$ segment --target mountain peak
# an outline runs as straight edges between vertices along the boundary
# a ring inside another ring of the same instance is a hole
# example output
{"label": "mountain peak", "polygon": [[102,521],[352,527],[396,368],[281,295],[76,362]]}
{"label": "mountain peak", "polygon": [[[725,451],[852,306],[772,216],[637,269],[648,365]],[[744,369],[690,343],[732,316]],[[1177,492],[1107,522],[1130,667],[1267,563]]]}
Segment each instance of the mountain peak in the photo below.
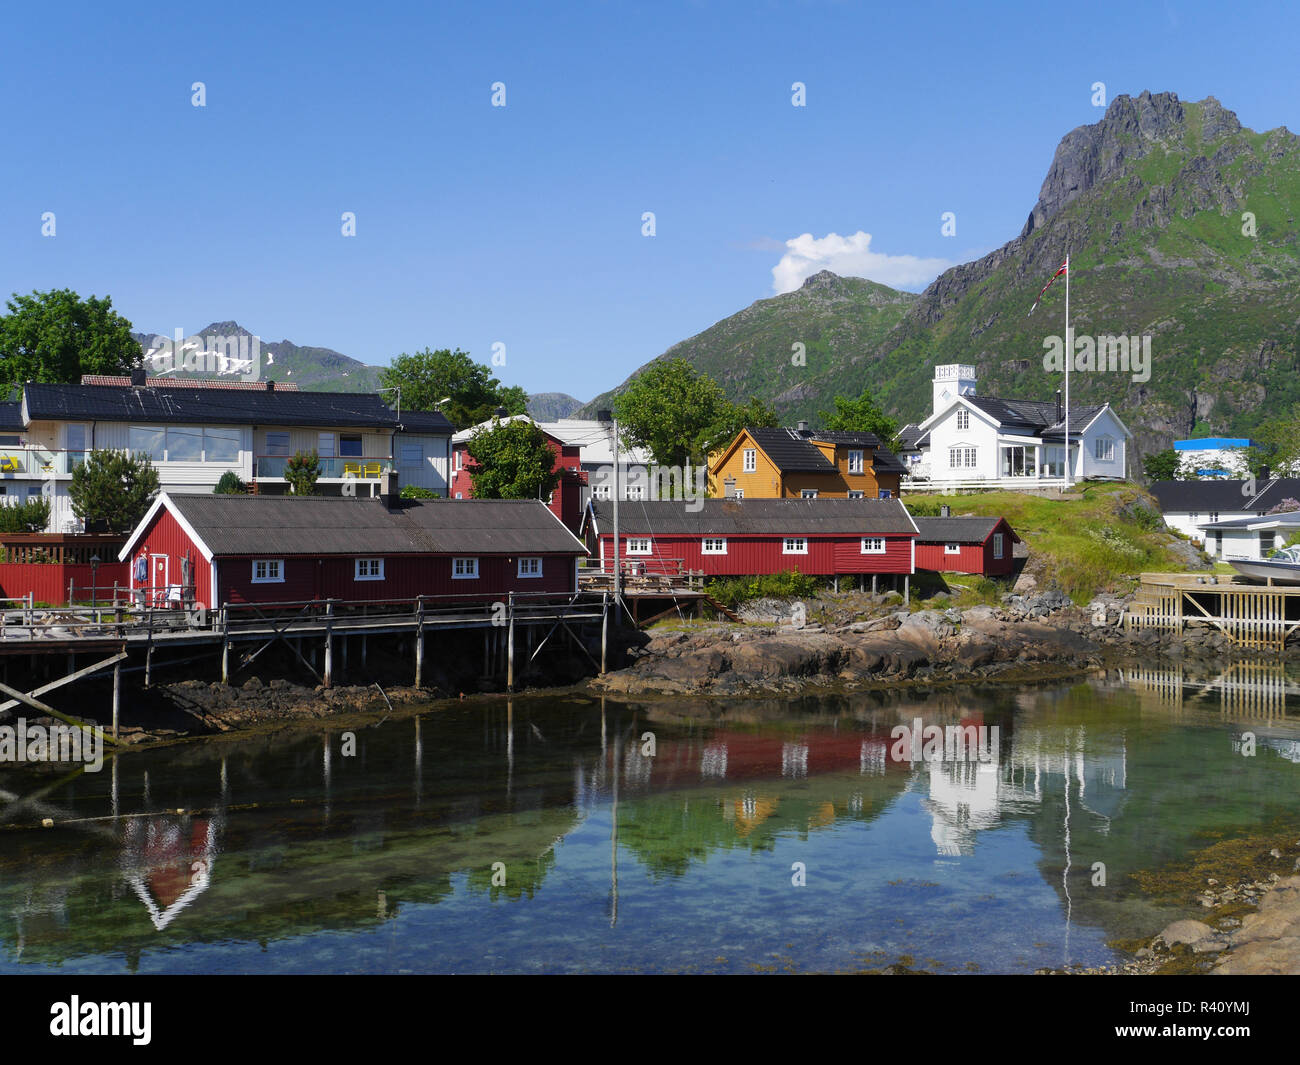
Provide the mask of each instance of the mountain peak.
{"label": "mountain peak", "polygon": [[839,287],[842,281],[841,277],[828,269],[824,269],[807,278],[800,288],[811,291],[834,289]]}

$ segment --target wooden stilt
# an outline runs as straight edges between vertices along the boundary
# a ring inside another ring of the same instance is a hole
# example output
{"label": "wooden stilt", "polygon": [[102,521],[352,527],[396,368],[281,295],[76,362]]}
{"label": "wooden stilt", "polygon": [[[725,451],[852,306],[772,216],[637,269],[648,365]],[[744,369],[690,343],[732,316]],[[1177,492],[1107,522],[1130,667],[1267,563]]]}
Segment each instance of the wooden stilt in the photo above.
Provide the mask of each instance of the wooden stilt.
{"label": "wooden stilt", "polygon": [[333,639],[332,635],[333,615],[333,601],[329,600],[326,605],[326,613],[324,641],[324,662],[323,685],[327,689],[332,687],[333,677]]}
{"label": "wooden stilt", "polygon": [[229,658],[231,643],[228,635],[223,636],[221,664],[221,680],[223,685],[229,685]]}
{"label": "wooden stilt", "polygon": [[508,594],[508,621],[509,625],[507,643],[507,692],[514,692],[514,637],[515,627],[514,623],[513,602],[514,592]]}
{"label": "wooden stilt", "polygon": [[601,676],[607,672],[607,654],[609,611],[609,591],[602,591],[601,651],[600,670]]}
{"label": "wooden stilt", "polygon": [[419,689],[422,685],[422,677],[424,653],[424,608],[423,599],[419,598],[417,602],[417,611],[415,645],[415,687]]}
{"label": "wooden stilt", "polygon": [[112,733],[114,740],[119,737],[119,721],[121,682],[121,669],[120,662],[114,665],[113,680],[112,705]]}

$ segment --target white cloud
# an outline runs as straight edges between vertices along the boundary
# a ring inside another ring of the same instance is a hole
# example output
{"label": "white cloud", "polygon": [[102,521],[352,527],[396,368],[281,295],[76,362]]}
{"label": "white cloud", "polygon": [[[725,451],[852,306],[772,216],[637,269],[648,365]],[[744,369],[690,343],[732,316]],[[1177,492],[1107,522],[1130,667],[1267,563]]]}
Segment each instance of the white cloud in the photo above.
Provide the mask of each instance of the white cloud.
{"label": "white cloud", "polygon": [[955,263],[940,258],[924,259],[909,255],[893,256],[872,251],[870,247],[872,235],[861,231],[844,237],[832,232],[819,239],[807,233],[785,242],[786,252],[772,271],[774,292],[778,294],[794,291],[809,277],[822,270],[829,270],[840,275],[863,277],[896,289],[915,289],[923,287]]}

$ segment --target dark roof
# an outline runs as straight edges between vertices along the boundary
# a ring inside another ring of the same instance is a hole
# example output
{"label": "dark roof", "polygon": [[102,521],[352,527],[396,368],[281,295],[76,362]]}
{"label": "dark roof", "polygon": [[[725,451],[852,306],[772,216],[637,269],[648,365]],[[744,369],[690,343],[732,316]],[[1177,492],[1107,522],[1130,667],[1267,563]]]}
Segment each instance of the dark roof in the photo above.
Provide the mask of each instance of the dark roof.
{"label": "dark roof", "polygon": [[1258,493],[1242,508],[1262,513],[1280,503],[1287,498],[1300,499],[1300,478],[1273,478],[1258,485]]}
{"label": "dark roof", "polygon": [[1149,489],[1159,504],[1162,513],[1178,512],[1243,511],[1254,510],[1250,494],[1243,492],[1247,482],[1240,480],[1172,480],[1154,482]]}
{"label": "dark roof", "polygon": [[[619,503],[619,535],[741,536],[746,535],[824,535],[848,533],[855,535],[914,534],[915,530],[911,517],[897,498],[885,500],[793,499],[705,499],[698,510],[692,511],[681,501],[628,501]],[[589,511],[602,534],[612,533],[612,502],[592,501]]]}
{"label": "dark roof", "polygon": [[[929,543],[933,542],[983,544],[1003,520],[999,517],[972,516],[946,517],[923,517],[919,516],[914,519],[920,534],[919,540]],[[1018,541],[1018,537],[1012,532],[1012,541]]]}
{"label": "dark roof", "polygon": [[[167,387],[161,388],[29,383],[24,386],[27,416],[34,420],[130,421],[148,423],[241,424],[391,428],[397,424],[396,414],[375,394]],[[410,432],[417,423],[422,431],[451,433],[452,426],[439,412],[403,412],[402,420]]]}
{"label": "dark roof", "polygon": [[0,402],[0,431],[9,432],[21,432],[25,430],[25,426],[23,422],[21,407],[21,402]]}
{"label": "dark roof", "polygon": [[928,445],[930,434],[928,430],[923,432],[917,424],[909,423],[899,430],[898,438],[900,451],[914,451]]}
{"label": "dark roof", "polygon": [[809,430],[801,433],[807,439],[833,443],[839,446],[870,448],[878,448],[882,446],[879,437],[869,432],[859,432],[820,430]]}
{"label": "dark roof", "polygon": [[319,555],[375,555],[453,553],[472,555],[505,554],[586,554],[585,549],[540,500],[404,500],[398,510],[389,511],[382,500],[363,498],[178,494],[167,497],[216,557]]}
{"label": "dark roof", "polygon": [[1209,523],[1198,524],[1197,528],[1208,529],[1238,529],[1271,525],[1275,523],[1281,527],[1300,527],[1300,512],[1290,511],[1269,515],[1253,515],[1248,517]]}
{"label": "dark roof", "polygon": [[877,473],[890,473],[902,475],[907,473],[906,467],[901,462],[893,453],[880,447],[874,452],[872,460],[872,468]]}
{"label": "dark roof", "polygon": [[834,472],[836,467],[825,455],[796,430],[785,428],[753,428],[747,430],[750,436],[779,469],[786,472]]}
{"label": "dark roof", "polygon": [[[1046,439],[1054,437],[1063,440],[1065,430],[1064,419],[1058,415],[1055,401],[1036,401],[967,395],[965,399],[1007,427],[1023,428]],[[1072,435],[1080,432],[1104,409],[1104,405],[1071,406],[1069,417],[1069,430]]]}

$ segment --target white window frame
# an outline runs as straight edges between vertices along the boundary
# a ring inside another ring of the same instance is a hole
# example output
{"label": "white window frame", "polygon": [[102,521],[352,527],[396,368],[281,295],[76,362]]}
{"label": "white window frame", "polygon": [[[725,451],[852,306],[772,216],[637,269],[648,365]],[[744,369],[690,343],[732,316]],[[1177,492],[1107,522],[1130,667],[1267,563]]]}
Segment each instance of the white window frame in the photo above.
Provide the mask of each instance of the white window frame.
{"label": "white window frame", "polygon": [[886,542],[884,537],[863,537],[861,541],[861,554],[882,554],[886,553]]}
{"label": "white window frame", "polygon": [[864,474],[865,470],[864,451],[859,449],[848,450],[848,474]]}
{"label": "white window frame", "polygon": [[756,472],[756,461],[757,449],[751,448],[742,450],[742,472],[747,473],[752,473]]}
{"label": "white window frame", "polygon": [[744,496],[744,490],[740,488],[735,489],[735,490],[732,498],[739,499],[743,500]]}
{"label": "white window frame", "polygon": [[1002,559],[1004,556],[1004,534],[1000,533],[993,533],[993,559]]}
{"label": "white window frame", "polygon": [[850,490],[848,493],[848,499],[865,499],[865,492],[862,490]]}
{"label": "white window frame", "polygon": [[627,485],[625,489],[625,500],[630,501],[640,501],[644,499],[645,486],[640,484]]}
{"label": "white window frame", "polygon": [[652,538],[644,537],[628,537],[625,541],[625,553],[628,555],[648,555],[652,554],[653,548]]}
{"label": "white window frame", "polygon": [[977,449],[973,447],[949,447],[949,465],[950,469],[967,468],[974,468],[977,464]]}
{"label": "white window frame", "polygon": [[818,498],[818,490],[814,489],[802,489],[801,491],[800,498],[805,499],[814,499]]}
{"label": "white window frame", "polygon": [[371,558],[358,558],[354,560],[354,581],[381,581],[385,579],[385,560],[381,558]]}
{"label": "white window frame", "polygon": [[961,555],[962,545],[959,543],[946,542],[944,546],[944,555]]}
{"label": "white window frame", "polygon": [[289,457],[292,453],[292,435],[289,431],[277,430],[268,430],[265,435],[265,445],[267,457]]}
{"label": "white window frame", "polygon": [[[251,583],[255,584],[274,583],[285,583],[283,559],[253,559],[251,566]],[[258,576],[259,566],[264,567],[262,576]]]}
{"label": "white window frame", "polygon": [[705,537],[702,541],[702,554],[709,555],[723,555],[727,554],[727,544],[725,538],[711,537]]}
{"label": "white window frame", "polygon": [[534,579],[543,577],[543,559],[539,556],[518,557],[517,564],[517,577],[524,579]]}
{"label": "white window frame", "polygon": [[612,496],[612,486],[608,483],[597,484],[593,488],[593,497],[597,500],[609,501]]}
{"label": "white window frame", "polygon": [[452,579],[477,579],[479,575],[479,557],[452,557]]}
{"label": "white window frame", "polygon": [[805,555],[808,553],[807,540],[805,537],[787,537],[783,539],[782,555],[797,554]]}
{"label": "white window frame", "polygon": [[1113,462],[1115,457],[1115,440],[1108,436],[1097,437],[1095,442],[1094,455],[1096,460],[1100,462]]}
{"label": "white window frame", "polygon": [[316,450],[319,458],[338,458],[338,451],[337,434],[330,432],[318,432],[318,437]]}
{"label": "white window frame", "polygon": [[970,412],[964,408],[959,408],[956,414],[956,430],[969,430],[969,418]]}

